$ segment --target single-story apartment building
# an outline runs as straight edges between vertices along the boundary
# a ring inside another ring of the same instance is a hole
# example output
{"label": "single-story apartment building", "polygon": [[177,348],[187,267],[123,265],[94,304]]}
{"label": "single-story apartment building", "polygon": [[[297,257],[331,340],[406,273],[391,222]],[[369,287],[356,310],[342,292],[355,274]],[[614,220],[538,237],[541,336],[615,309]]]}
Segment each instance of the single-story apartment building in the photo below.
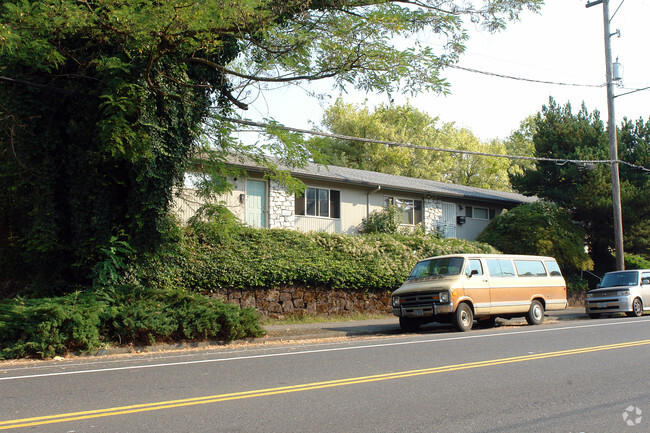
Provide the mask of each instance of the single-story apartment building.
{"label": "single-story apartment building", "polygon": [[[391,203],[402,209],[403,224],[407,227],[422,224],[427,232],[440,232],[443,236],[474,240],[493,218],[505,210],[521,204],[533,202],[537,199],[519,194],[485,189],[336,166],[326,166],[310,163],[304,168],[291,169],[291,174],[307,186],[303,195],[292,194],[281,184],[265,177],[266,169],[245,161],[238,161],[231,164],[242,170],[243,176],[231,179],[234,186],[232,193],[219,198],[240,220],[254,227],[294,229],[307,232],[312,231],[353,234],[358,233],[361,222],[371,213]],[[201,204],[191,189],[185,189],[174,205],[176,212],[184,222],[193,215]]]}

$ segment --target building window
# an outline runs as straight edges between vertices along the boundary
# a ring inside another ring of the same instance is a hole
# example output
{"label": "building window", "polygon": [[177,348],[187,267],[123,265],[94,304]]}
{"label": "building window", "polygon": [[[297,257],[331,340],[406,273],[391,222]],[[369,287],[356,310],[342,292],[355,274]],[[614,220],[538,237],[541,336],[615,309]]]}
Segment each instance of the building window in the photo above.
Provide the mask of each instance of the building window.
{"label": "building window", "polygon": [[305,191],[304,196],[300,196],[296,195],[295,206],[295,215],[301,215],[331,218],[340,218],[340,191],[327,189],[308,187]]}
{"label": "building window", "polygon": [[496,213],[495,209],[482,208],[469,206],[466,206],[466,217],[471,218],[485,220],[491,220],[495,218]]}
{"label": "building window", "polygon": [[385,196],[385,206],[393,205],[398,207],[402,212],[402,224],[411,225],[416,225],[422,223],[423,219],[423,208],[421,200],[407,199],[396,198],[396,197]]}

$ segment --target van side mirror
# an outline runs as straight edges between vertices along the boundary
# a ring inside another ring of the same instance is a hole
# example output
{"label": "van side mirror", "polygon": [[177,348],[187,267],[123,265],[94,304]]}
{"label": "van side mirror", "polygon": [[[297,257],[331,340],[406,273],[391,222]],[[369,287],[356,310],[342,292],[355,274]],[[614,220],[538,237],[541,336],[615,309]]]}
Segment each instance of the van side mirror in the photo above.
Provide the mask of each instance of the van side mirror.
{"label": "van side mirror", "polygon": [[643,278],[641,282],[642,285],[649,284],[650,284],[650,278],[646,277],[647,278]]}
{"label": "van side mirror", "polygon": [[474,275],[478,275],[479,274],[478,270],[474,269],[472,270],[471,271],[469,276],[470,278]]}

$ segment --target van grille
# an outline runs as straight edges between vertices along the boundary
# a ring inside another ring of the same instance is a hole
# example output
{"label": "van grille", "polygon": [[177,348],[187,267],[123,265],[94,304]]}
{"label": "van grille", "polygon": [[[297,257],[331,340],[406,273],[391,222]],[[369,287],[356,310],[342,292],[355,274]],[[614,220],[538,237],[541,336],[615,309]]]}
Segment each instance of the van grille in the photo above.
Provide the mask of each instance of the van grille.
{"label": "van grille", "polygon": [[430,306],[431,304],[439,301],[439,292],[420,292],[418,293],[408,294],[404,295],[400,295],[400,305],[404,307],[426,306]]}

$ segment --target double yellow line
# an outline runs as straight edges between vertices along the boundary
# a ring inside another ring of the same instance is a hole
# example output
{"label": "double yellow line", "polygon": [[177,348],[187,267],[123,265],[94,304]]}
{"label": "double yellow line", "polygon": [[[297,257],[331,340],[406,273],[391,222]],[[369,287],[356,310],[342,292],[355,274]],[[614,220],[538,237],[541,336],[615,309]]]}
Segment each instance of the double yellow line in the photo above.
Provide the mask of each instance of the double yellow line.
{"label": "double yellow line", "polygon": [[650,345],[650,340],[639,340],[630,342],[535,354],[452,365],[351,378],[256,390],[183,399],[102,409],[4,421],[0,421],[0,430],[4,430],[89,419],[190,406],[236,400],[314,390],[411,377],[508,364],[603,351]]}

